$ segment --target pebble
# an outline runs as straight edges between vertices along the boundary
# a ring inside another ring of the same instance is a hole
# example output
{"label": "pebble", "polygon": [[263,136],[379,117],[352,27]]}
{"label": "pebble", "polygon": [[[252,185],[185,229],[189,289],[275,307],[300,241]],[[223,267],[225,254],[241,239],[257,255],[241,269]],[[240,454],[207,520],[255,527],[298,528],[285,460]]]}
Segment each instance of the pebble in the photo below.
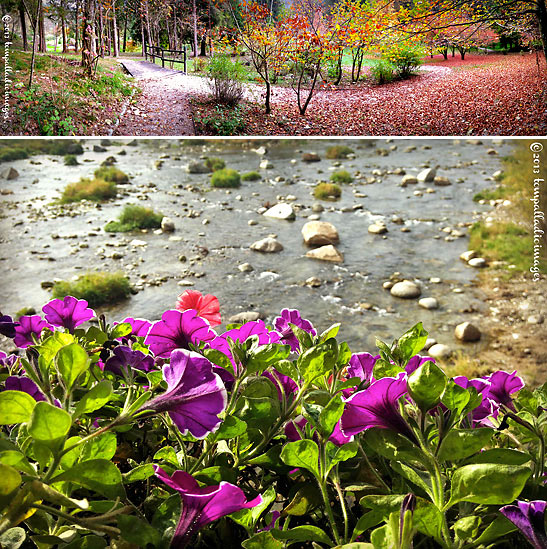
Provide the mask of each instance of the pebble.
{"label": "pebble", "polygon": [[249,263],[244,263],[238,266],[239,271],[244,272],[251,272],[254,270],[253,266]]}
{"label": "pebble", "polygon": [[433,338],[427,338],[427,339],[422,350],[427,351],[432,347],[432,346],[437,344],[437,340]]}
{"label": "pebble", "polygon": [[242,312],[234,315],[228,318],[228,323],[240,323],[240,324],[248,322],[252,322],[256,321],[260,319],[262,315],[258,312],[254,311],[245,311],[247,312]]}
{"label": "pebble", "polygon": [[436,176],[436,169],[434,168],[426,168],[419,173],[417,177],[417,180],[421,182],[433,182]]}
{"label": "pebble", "polygon": [[266,217],[283,220],[295,220],[295,213],[292,206],[289,204],[283,203],[279,203],[265,211],[263,215]]}
{"label": "pebble", "polygon": [[388,230],[384,223],[376,222],[368,227],[368,232],[372,234],[383,234],[388,232]]}
{"label": "pebble", "polygon": [[343,262],[343,255],[332,245],[326,245],[315,249],[311,250],[306,253],[306,257],[325,261],[336,262]]}
{"label": "pebble", "polygon": [[194,286],[195,283],[193,281],[185,279],[181,279],[183,280],[178,281],[177,285],[185,287]]}
{"label": "pebble", "polygon": [[322,283],[320,279],[317,277],[310,277],[305,281],[305,285],[313,288],[320,287]]}
{"label": "pebble", "polygon": [[442,282],[441,278],[437,277],[431,277],[429,280],[429,282],[434,284],[438,284]]}
{"label": "pebble", "polygon": [[248,221],[248,225],[250,226],[254,226],[258,225],[258,221],[254,220],[255,219],[251,219]]}
{"label": "pebble", "polygon": [[161,227],[162,231],[167,232],[172,232],[175,230],[175,226],[174,222],[171,218],[167,217],[163,217],[161,223]]}
{"label": "pebble", "polygon": [[274,253],[282,251],[284,249],[282,244],[274,238],[270,237],[266,237],[251,244],[250,249],[256,251],[267,253]]}
{"label": "pebble", "polygon": [[474,258],[473,258],[468,261],[468,265],[475,268],[482,268],[486,267],[486,261],[484,258],[476,257]]}
{"label": "pebble", "polygon": [[403,280],[402,282],[398,282],[394,284],[390,291],[392,296],[407,299],[411,299],[419,297],[421,294],[421,290],[419,286],[413,282],[408,280]]}
{"label": "pebble", "polygon": [[305,244],[309,246],[321,246],[331,244],[335,244],[339,242],[339,236],[336,227],[330,223],[322,221],[308,221],[303,227],[301,231]]}
{"label": "pebble", "polygon": [[477,252],[473,250],[469,250],[469,251],[464,252],[459,256],[461,260],[465,261],[466,262],[470,262],[468,261],[474,258],[477,257]]}
{"label": "pebble", "polygon": [[544,317],[541,315],[532,315],[527,318],[527,322],[530,324],[542,324],[544,321]]}
{"label": "pebble", "polygon": [[438,300],[433,297],[426,297],[419,300],[418,304],[425,309],[431,310],[436,309],[440,308],[439,307]]}
{"label": "pebble", "polygon": [[474,342],[480,340],[481,336],[481,331],[474,325],[469,322],[465,322],[456,326],[455,331],[455,337],[459,340],[465,342]]}
{"label": "pebble", "polygon": [[434,358],[441,359],[445,359],[450,357],[453,351],[446,345],[437,343],[433,345],[428,349],[428,355]]}

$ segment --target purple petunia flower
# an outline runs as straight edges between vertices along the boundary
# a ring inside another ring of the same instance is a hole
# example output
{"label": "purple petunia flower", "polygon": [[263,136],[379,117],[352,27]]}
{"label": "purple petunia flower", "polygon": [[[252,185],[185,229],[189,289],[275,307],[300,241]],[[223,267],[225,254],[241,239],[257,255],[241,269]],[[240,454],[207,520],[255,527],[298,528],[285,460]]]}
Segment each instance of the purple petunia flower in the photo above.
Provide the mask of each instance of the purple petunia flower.
{"label": "purple petunia flower", "polygon": [[302,318],[299,311],[295,309],[283,309],[280,314],[280,316],[274,319],[274,327],[281,335],[281,340],[283,344],[288,344],[293,352],[299,351],[300,347],[300,344],[296,336],[289,325],[289,323],[297,326],[303,330],[316,337],[317,333],[310,321]]}
{"label": "purple petunia flower", "polygon": [[282,374],[273,367],[272,372],[266,371],[261,375],[270,379],[276,388],[280,401],[282,397],[282,393],[279,385],[283,386],[283,391],[287,399],[290,394],[298,392],[298,386],[293,379],[287,376]]}
{"label": "purple petunia flower", "polygon": [[5,390],[11,390],[20,391],[24,392],[28,394],[36,401],[47,401],[46,397],[35,382],[29,378],[22,376],[9,376],[5,381]]}
{"label": "purple petunia flower", "polygon": [[121,321],[121,323],[129,323],[132,328],[132,333],[125,337],[146,337],[153,323],[145,319],[128,317]]}
{"label": "purple petunia flower", "polygon": [[18,356],[14,354],[8,355],[4,352],[0,351],[0,368],[13,368],[19,358]]}
{"label": "purple petunia flower", "polygon": [[515,371],[510,374],[504,371],[498,371],[485,378],[488,380],[490,384],[488,392],[488,397],[497,403],[505,406],[514,411],[515,409],[510,395],[518,391],[524,387],[524,381],[518,376],[517,376]]}
{"label": "purple petunia flower", "polygon": [[[308,422],[307,419],[300,415],[294,420],[287,422],[284,428],[285,435],[289,441],[297,441],[302,439],[301,432],[303,433]],[[340,446],[353,441],[354,437],[353,435],[349,436],[345,435],[341,430],[341,424],[339,420],[328,440],[332,442],[336,445]],[[317,433],[314,433],[312,438],[317,442],[318,438]]]}
{"label": "purple petunia flower", "polygon": [[435,363],[434,359],[430,357],[418,355],[415,355],[410,359],[405,367],[405,372],[409,375],[412,373],[425,363],[429,361]]}
{"label": "purple petunia flower", "polygon": [[161,320],[153,324],[148,333],[145,342],[156,356],[168,358],[173,350],[178,349],[188,349],[189,343],[198,344],[201,342],[208,342],[212,340],[216,337],[216,333],[212,330],[207,322],[198,316],[195,310],[191,309],[183,312],[175,310],[169,310],[163,313]]}
{"label": "purple petunia flower", "polygon": [[95,316],[95,312],[89,308],[87,300],[79,300],[72,296],[67,296],[63,299],[55,299],[44,305],[42,309],[45,314],[45,319],[54,326],[66,328],[71,334],[76,327]]}
{"label": "purple petunia flower", "polygon": [[409,426],[400,413],[398,403],[399,399],[408,392],[406,373],[400,373],[397,378],[386,377],[372,383],[370,387],[356,393],[344,400],[346,404],[341,419],[341,432],[347,436],[355,435],[367,429],[374,427],[388,429],[399,433],[414,441],[415,438]]}
{"label": "purple petunia flower", "polygon": [[18,326],[18,323],[13,321],[13,317],[6,315],[2,315],[0,312],[0,334],[12,339],[16,336],[16,326]]}
{"label": "purple petunia flower", "polygon": [[219,376],[213,372],[211,363],[204,357],[197,353],[182,349],[176,349],[171,354],[170,363],[163,366],[163,376],[168,386],[167,391],[144,404],[141,410],[152,410],[158,413],[168,412],[172,420],[183,434],[190,432],[195,438],[203,438],[218,428],[221,422],[217,415],[226,408],[227,398],[226,390]]}
{"label": "purple petunia flower", "polygon": [[538,500],[530,502],[517,501],[517,505],[508,505],[501,508],[500,511],[505,517],[515,524],[535,549],[545,549],[547,546],[547,535],[545,527],[545,512],[547,505],[547,501]]}
{"label": "purple petunia flower", "polygon": [[489,397],[490,382],[485,379],[474,379],[470,380],[464,376],[457,376],[452,380],[458,385],[466,389],[473,386],[482,397],[482,403],[471,412],[471,417],[474,427],[484,426],[489,427],[494,427],[494,425],[489,418],[497,418],[499,411],[499,405]]}
{"label": "purple petunia flower", "polygon": [[348,376],[350,378],[355,377],[359,377],[361,380],[370,384],[374,381],[373,374],[373,369],[377,360],[381,357],[378,355],[374,356],[369,353],[362,352],[364,353],[357,353],[352,355],[347,368]]}
{"label": "purple petunia flower", "polygon": [[251,501],[247,501],[244,493],[240,488],[230,483],[222,481],[219,485],[200,487],[197,481],[190,475],[183,471],[175,471],[171,477],[158,466],[154,466],[156,476],[169,486],[178,492],[182,501],[181,514],[171,544],[173,548],[183,548],[187,546],[197,532],[206,525],[217,520],[222,517],[240,510],[252,508],[262,503],[262,495],[258,496]]}
{"label": "purple petunia flower", "polygon": [[142,352],[137,350],[133,350],[129,347],[125,346],[118,346],[113,351],[113,355],[107,359],[104,365],[104,370],[112,372],[117,375],[123,375],[123,371],[128,368],[132,368],[146,372],[148,372],[154,369],[154,359],[151,355],[146,355]]}
{"label": "purple petunia flower", "polygon": [[15,326],[16,334],[14,340],[15,345],[20,348],[24,348],[35,344],[33,337],[39,338],[44,328],[48,328],[49,330],[54,331],[54,327],[43,319],[38,315],[34,315],[30,316],[21,316],[19,320],[19,326]]}

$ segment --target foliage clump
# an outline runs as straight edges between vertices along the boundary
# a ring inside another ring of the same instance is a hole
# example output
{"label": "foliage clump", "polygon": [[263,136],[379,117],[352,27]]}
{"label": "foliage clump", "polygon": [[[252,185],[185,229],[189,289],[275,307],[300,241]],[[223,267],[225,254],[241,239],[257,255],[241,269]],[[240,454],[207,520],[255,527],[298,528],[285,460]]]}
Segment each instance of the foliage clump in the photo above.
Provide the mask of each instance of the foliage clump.
{"label": "foliage clump", "polygon": [[125,184],[129,182],[129,178],[127,174],[121,170],[113,166],[102,166],[95,171],[94,174],[96,178],[104,180],[108,182],[112,182],[116,184]]}
{"label": "foliage clump", "polygon": [[219,158],[213,157],[209,157],[205,159],[204,163],[207,168],[208,168],[213,172],[217,171],[226,167],[225,161]]}
{"label": "foliage clump", "polygon": [[0,148],[0,162],[4,162],[11,161],[28,158],[29,154],[24,148],[18,147],[6,147],[4,148]]}
{"label": "foliage clump", "polygon": [[354,150],[347,146],[343,145],[335,145],[327,148],[325,155],[327,159],[346,159],[349,155],[354,154]]}
{"label": "foliage clump", "polygon": [[246,75],[245,67],[238,61],[232,61],[226,54],[220,54],[212,57],[209,62],[208,71],[208,75],[210,79],[209,84],[215,101],[227,106],[235,106],[240,102],[244,94],[244,87],[243,82]]}
{"label": "foliage clump", "polygon": [[69,184],[64,190],[60,202],[65,203],[77,202],[83,200],[89,200],[97,202],[115,198],[117,194],[117,188],[114,182],[96,178],[95,179],[81,178],[79,182]]}
{"label": "foliage clump", "polygon": [[335,183],[331,183],[321,182],[315,188],[313,194],[315,198],[323,200],[335,200],[341,197],[342,191],[341,187]]}
{"label": "foliage clump", "polygon": [[216,171],[212,174],[211,181],[211,186],[217,188],[236,188],[240,186],[241,178],[240,173],[233,169],[222,169]]}
{"label": "foliage clump", "polygon": [[423,52],[421,48],[417,46],[409,44],[399,44],[388,49],[384,54],[384,58],[393,65],[395,72],[399,78],[408,78],[418,70],[422,63]]}
{"label": "foliage clump", "polygon": [[79,165],[79,163],[76,156],[72,154],[67,154],[69,155],[65,155],[64,160],[64,164],[67,166],[74,166]]}
{"label": "foliage clump", "polygon": [[52,290],[54,298],[63,298],[70,295],[80,299],[84,299],[88,302],[90,306],[99,306],[105,304],[110,304],[121,301],[129,297],[131,293],[131,289],[128,278],[121,272],[113,273],[100,271],[87,273],[82,276],[76,281],[62,281],[55,283]]}
{"label": "foliage clump", "polygon": [[393,64],[388,61],[384,59],[380,59],[373,64],[370,68],[370,72],[371,76],[375,83],[380,85],[388,83],[393,81],[395,76],[394,73],[394,68]]}
{"label": "foliage clump", "polygon": [[105,231],[110,232],[128,232],[141,229],[155,229],[161,227],[161,222],[164,214],[155,212],[151,209],[137,205],[130,204],[125,206],[117,221],[110,221],[105,227]]}
{"label": "foliage clump", "polygon": [[347,184],[352,182],[353,178],[349,172],[345,170],[339,170],[332,173],[330,179],[333,183],[340,183],[344,184],[345,183]]}
{"label": "foliage clump", "polygon": [[255,181],[261,180],[262,178],[261,174],[255,171],[250,171],[252,172],[248,172],[241,175],[241,180],[245,182],[250,181],[250,182]]}

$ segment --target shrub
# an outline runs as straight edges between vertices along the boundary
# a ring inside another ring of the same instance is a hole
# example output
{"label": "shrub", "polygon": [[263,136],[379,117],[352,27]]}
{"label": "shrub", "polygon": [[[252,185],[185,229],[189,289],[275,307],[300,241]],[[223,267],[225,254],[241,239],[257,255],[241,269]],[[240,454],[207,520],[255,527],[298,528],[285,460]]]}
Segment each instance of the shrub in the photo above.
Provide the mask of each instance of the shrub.
{"label": "shrub", "polygon": [[129,176],[119,169],[113,166],[102,166],[95,171],[94,174],[96,178],[111,182],[118,184],[125,184],[129,182]]}
{"label": "shrub", "polygon": [[255,171],[251,171],[241,175],[241,180],[245,182],[248,181],[257,181],[262,179],[262,177],[259,173]]}
{"label": "shrub", "polygon": [[82,178],[79,182],[68,185],[63,192],[60,202],[65,203],[76,202],[82,200],[101,201],[116,197],[117,193],[116,185],[114,182],[106,181],[102,179],[92,179]]}
{"label": "shrub", "polygon": [[161,227],[161,222],[164,214],[154,212],[152,209],[136,205],[129,204],[125,206],[117,221],[110,221],[105,227],[105,231],[110,232],[127,232],[140,229],[152,229]]}
{"label": "shrub", "polygon": [[11,161],[28,158],[29,154],[25,149],[17,147],[6,147],[0,149],[0,162],[4,162]]}
{"label": "shrub", "polygon": [[327,148],[326,153],[326,158],[331,159],[346,159],[350,154],[354,154],[354,150],[349,147],[344,145],[334,145],[336,146],[331,146]]}
{"label": "shrub", "polygon": [[196,117],[196,122],[203,125],[204,129],[203,134],[230,136],[236,135],[245,130],[245,109],[240,106],[230,107],[216,105],[211,114],[201,117]]}
{"label": "shrub", "polygon": [[407,78],[417,71],[422,63],[423,52],[420,47],[412,45],[399,45],[393,47],[384,54],[384,58],[393,65],[396,73],[401,78]]}
{"label": "shrub", "polygon": [[385,84],[393,81],[394,77],[394,71],[395,67],[388,61],[384,59],[380,59],[373,64],[370,69],[370,73],[374,81],[378,84]]}
{"label": "shrub", "polygon": [[76,156],[72,154],[67,154],[69,155],[65,155],[64,160],[64,164],[67,166],[74,166],[79,165],[79,163]]}
{"label": "shrub", "polygon": [[85,274],[76,281],[61,281],[56,283],[52,288],[53,297],[61,299],[69,295],[73,296],[79,299],[85,299],[90,306],[97,306],[105,304],[111,304],[127,298],[131,292],[129,281],[123,273],[112,273],[99,271]]}
{"label": "shrub", "polygon": [[350,173],[345,170],[340,170],[335,172],[331,174],[330,180],[334,183],[350,183],[354,180]]}
{"label": "shrub", "polygon": [[240,186],[240,182],[241,178],[239,173],[235,170],[231,169],[222,169],[213,173],[211,179],[211,186],[218,188],[235,188]]}
{"label": "shrub", "polygon": [[209,84],[216,102],[229,106],[235,106],[240,102],[244,94],[244,90],[243,81],[245,77],[245,67],[238,61],[232,61],[227,55],[221,54],[211,58],[208,68]]}
{"label": "shrub", "polygon": [[221,159],[212,157],[209,157],[205,159],[204,164],[213,172],[217,171],[221,169],[225,168],[225,161]]}
{"label": "shrub", "polygon": [[315,198],[323,200],[336,200],[341,196],[342,190],[340,186],[336,184],[332,183],[320,182],[315,188],[313,193]]}

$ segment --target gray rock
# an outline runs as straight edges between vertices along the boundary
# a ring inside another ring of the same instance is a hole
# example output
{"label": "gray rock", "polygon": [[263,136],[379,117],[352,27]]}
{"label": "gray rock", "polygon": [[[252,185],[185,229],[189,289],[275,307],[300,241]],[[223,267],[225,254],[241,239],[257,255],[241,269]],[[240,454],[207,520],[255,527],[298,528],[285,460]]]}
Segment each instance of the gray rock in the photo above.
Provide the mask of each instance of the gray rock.
{"label": "gray rock", "polygon": [[425,309],[431,310],[438,309],[439,307],[438,300],[433,297],[426,297],[419,300],[418,304]]}
{"label": "gray rock", "polygon": [[256,220],[252,219],[248,221],[248,225],[251,226],[255,226],[259,223]]}
{"label": "gray rock", "polygon": [[343,262],[343,255],[332,245],[326,245],[312,250],[311,250],[306,253],[306,257],[325,261],[336,262]]}
{"label": "gray rock", "polygon": [[249,263],[244,263],[240,265],[239,264],[238,269],[242,272],[251,272],[254,270],[253,266]]}
{"label": "gray rock", "polygon": [[413,282],[408,280],[404,280],[395,284],[394,284],[390,291],[393,296],[405,299],[411,299],[419,297],[421,294],[421,290],[419,286]]}
{"label": "gray rock", "polygon": [[195,174],[202,174],[211,173],[212,170],[208,167],[202,162],[196,161],[192,161],[187,165],[186,169],[188,173]]}
{"label": "gray rock", "polygon": [[251,250],[257,251],[265,253],[274,253],[282,251],[284,249],[282,244],[274,238],[266,237],[266,238],[259,240],[250,245]]}
{"label": "gray rock", "polygon": [[291,205],[286,203],[278,203],[272,207],[262,214],[266,217],[283,220],[295,220],[295,213]]}
{"label": "gray rock", "polygon": [[465,322],[456,326],[455,331],[455,337],[459,340],[465,342],[474,342],[480,340],[481,336],[481,331],[475,326],[469,322]]}
{"label": "gray rock", "polygon": [[302,161],[307,162],[320,162],[321,160],[320,156],[316,153],[311,152],[309,153],[304,153],[302,156]]}
{"label": "gray rock", "polygon": [[408,174],[403,177],[400,184],[403,188],[410,184],[417,184],[419,180],[415,176]]}
{"label": "gray rock", "polygon": [[172,232],[175,230],[175,226],[174,222],[171,218],[167,217],[163,217],[161,223],[161,229],[165,232]]}
{"label": "gray rock", "polygon": [[437,341],[433,338],[427,338],[427,339],[422,350],[424,351],[428,351],[432,346],[437,344]]}
{"label": "gray rock", "polygon": [[309,246],[321,246],[331,244],[337,244],[339,241],[339,237],[337,229],[330,223],[322,221],[310,221],[304,225],[301,232],[304,239],[305,244]]}
{"label": "gray rock", "polygon": [[473,258],[468,261],[468,265],[475,268],[482,268],[486,267],[486,261],[484,258],[476,257],[474,258]]}
{"label": "gray rock", "polygon": [[419,182],[433,182],[436,176],[436,169],[434,168],[428,168],[423,170],[418,174],[417,178]]}
{"label": "gray rock", "polygon": [[446,177],[442,176],[436,176],[434,179],[434,184],[441,187],[444,186],[450,186],[451,184],[450,180]]}
{"label": "gray rock", "polygon": [[384,223],[376,222],[368,227],[368,232],[372,234],[383,234],[388,232],[388,230]]}
{"label": "gray rock", "polygon": [[530,324],[542,324],[544,321],[544,317],[541,315],[532,315],[527,318],[527,322]]}
{"label": "gray rock", "polygon": [[312,206],[312,211],[315,213],[320,213],[324,211],[324,207],[322,204],[318,203],[314,203]]}
{"label": "gray rock", "polygon": [[93,152],[101,153],[106,152],[107,152],[107,149],[99,145],[94,145],[93,148]]}
{"label": "gray rock", "polygon": [[322,283],[320,279],[317,277],[308,277],[310,278],[306,279],[305,284],[307,286],[315,288],[316,287],[320,287]]}
{"label": "gray rock", "polygon": [[469,250],[469,251],[464,252],[459,256],[461,260],[465,261],[466,262],[470,262],[468,261],[474,258],[477,257],[477,252],[473,250]]}
{"label": "gray rock", "polygon": [[437,343],[433,345],[428,349],[428,355],[433,358],[440,359],[445,359],[449,358],[452,354],[452,350],[446,345]]}
{"label": "gray rock", "polygon": [[42,281],[41,283],[41,287],[42,289],[46,289],[53,288],[53,287],[55,284],[54,282],[50,281]]}
{"label": "gray rock", "polygon": [[253,322],[258,320],[263,316],[259,312],[253,311],[248,311],[246,312],[242,312],[229,317],[228,322],[231,323],[239,323],[241,324],[247,322]]}
{"label": "gray rock", "polygon": [[187,279],[183,279],[179,281],[178,281],[177,285],[179,286],[186,287],[194,286],[195,283],[192,281]]}
{"label": "gray rock", "polygon": [[273,169],[274,167],[274,165],[269,160],[265,159],[266,160],[261,161],[259,165],[259,168],[262,169]]}
{"label": "gray rock", "polygon": [[17,170],[12,167],[5,167],[0,174],[0,176],[4,179],[9,180],[13,180],[19,177],[19,174]]}

